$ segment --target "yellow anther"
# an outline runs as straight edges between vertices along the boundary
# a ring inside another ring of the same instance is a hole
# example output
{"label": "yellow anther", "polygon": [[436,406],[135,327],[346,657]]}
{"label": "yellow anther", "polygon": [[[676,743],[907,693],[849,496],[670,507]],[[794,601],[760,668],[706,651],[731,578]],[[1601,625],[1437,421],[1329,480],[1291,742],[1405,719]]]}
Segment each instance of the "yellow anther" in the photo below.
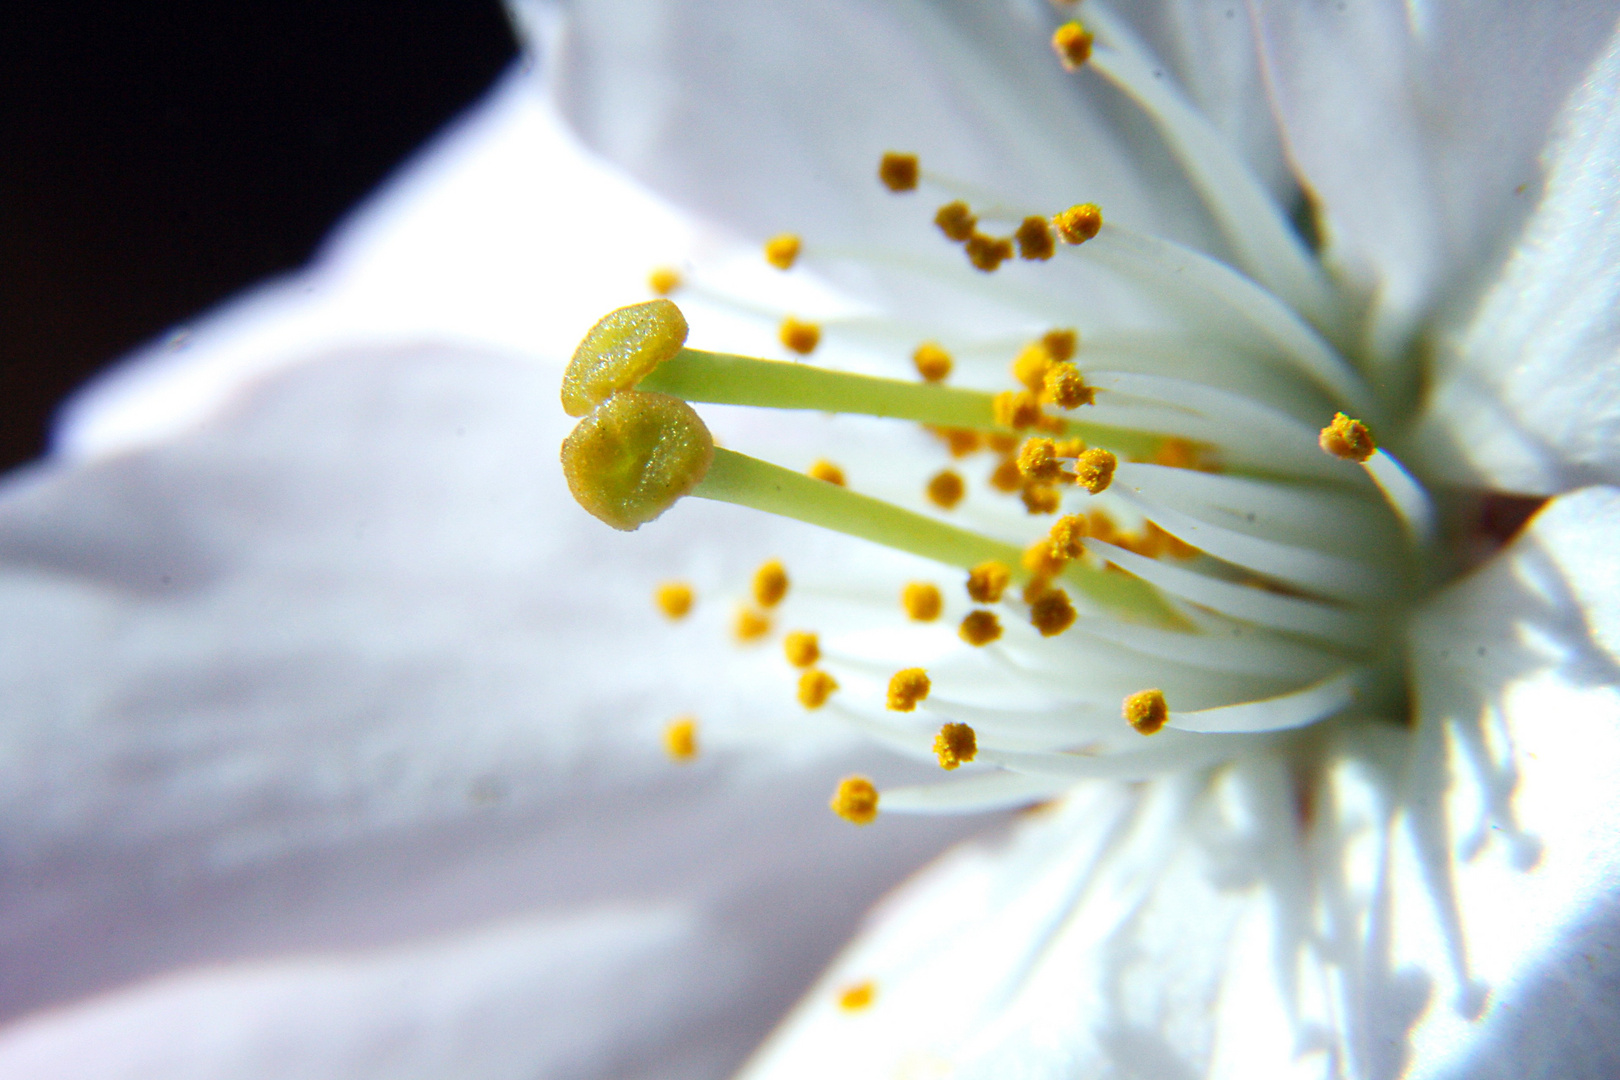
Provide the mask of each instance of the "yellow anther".
{"label": "yellow anther", "polygon": [[1024,585],[1021,595],[1025,603],[1032,605],[1052,589],[1050,577],[1043,575],[1035,575]]}
{"label": "yellow anther", "polygon": [[927,430],[942,440],[953,458],[965,457],[979,450],[984,444],[983,436],[978,432],[971,429],[928,426]]}
{"label": "yellow anther", "polygon": [[977,609],[968,613],[961,622],[958,633],[962,640],[975,647],[981,647],[1000,638],[1002,634],[1002,627],[996,614],[987,610]]}
{"label": "yellow anther", "polygon": [[678,761],[688,761],[697,756],[698,750],[696,717],[684,716],[670,721],[664,729],[664,745],[666,752],[671,759]]}
{"label": "yellow anther", "polygon": [[1068,596],[1062,589],[1050,588],[1031,603],[1030,623],[1045,637],[1055,636],[1064,632],[1075,622],[1076,612]]}
{"label": "yellow anther", "polygon": [[786,316],[779,325],[779,341],[789,350],[800,355],[807,355],[813,352],[819,344],[822,331],[817,323],[802,321],[792,316]]}
{"label": "yellow anther", "polygon": [[784,652],[789,663],[796,667],[807,668],[815,664],[820,658],[819,638],[815,633],[806,631],[792,631],[784,636]]}
{"label": "yellow anther", "polygon": [[1143,735],[1155,734],[1165,726],[1169,718],[1167,703],[1163,692],[1158,689],[1148,689],[1129,695],[1123,701],[1123,715],[1132,728]]}
{"label": "yellow anther", "polygon": [[887,695],[887,709],[894,711],[909,712],[914,711],[918,703],[927,698],[931,689],[931,682],[925,670],[920,668],[902,669],[893,675],[889,681]]}
{"label": "yellow anther", "polygon": [[763,608],[775,607],[785,596],[789,587],[789,578],[782,563],[777,560],[770,560],[761,565],[757,570],[752,581],[752,589],[755,600]]}
{"label": "yellow anther", "polygon": [[1088,529],[1088,521],[1084,515],[1075,514],[1064,516],[1054,523],[1049,533],[1047,543],[1053,557],[1069,560],[1077,559],[1085,553],[1084,542]]}
{"label": "yellow anther", "polygon": [[965,495],[965,485],[961,476],[952,470],[943,470],[932,477],[928,482],[925,490],[929,501],[942,509],[951,510]]}
{"label": "yellow anther", "polygon": [[939,589],[931,583],[919,582],[911,582],[902,589],[902,605],[911,621],[928,622],[938,618],[942,610],[943,600]]}
{"label": "yellow anther", "polygon": [[1117,464],[1117,458],[1112,452],[1098,448],[1092,448],[1079,455],[1076,460],[1075,469],[1076,482],[1091,494],[1096,495],[1105,490],[1111,484]]}
{"label": "yellow anther", "polygon": [[947,723],[939,730],[934,742],[934,749],[941,768],[947,770],[953,770],[965,763],[972,762],[976,756],[977,750],[976,733],[971,726],[961,723]]}
{"label": "yellow anther", "polygon": [[672,620],[678,620],[686,616],[691,610],[694,600],[694,591],[688,583],[671,581],[658,585],[654,595],[656,604],[665,616]]}
{"label": "yellow anther", "polygon": [[1055,441],[1055,453],[1059,458],[1068,459],[1078,458],[1086,449],[1086,445],[1083,439],[1076,437],[1065,439]]}
{"label": "yellow anther", "polygon": [[1072,329],[1054,329],[1043,335],[1041,339],[1042,344],[1055,362],[1062,363],[1072,359],[1078,349],[1078,333]]}
{"label": "yellow anther", "polygon": [[1024,347],[1013,361],[1011,371],[1014,378],[1032,393],[1037,393],[1043,389],[1045,376],[1054,363],[1052,356],[1041,342],[1035,342]]}
{"label": "yellow anther", "polygon": [[662,394],[623,391],[604,401],[579,422],[562,445],[561,462],[570,491],[585,510],[616,529],[631,531],[660,515],[701,481],[714,459],[714,442],[702,420],[684,401]]}
{"label": "yellow anther", "polygon": [[764,245],[765,258],[772,266],[785,271],[793,266],[800,252],[802,244],[800,237],[790,233],[784,233],[771,238]]}
{"label": "yellow anther", "polygon": [[984,433],[984,440],[987,447],[992,451],[998,454],[1010,454],[1016,450],[1021,441],[1019,436],[1012,432],[993,431]]}
{"label": "yellow anther", "polygon": [[1064,557],[1054,554],[1049,538],[1042,538],[1026,548],[1021,557],[1021,562],[1025,570],[1036,577],[1052,578],[1062,572],[1068,560]]}
{"label": "yellow anther", "polygon": [[1077,368],[1073,363],[1056,363],[1045,372],[1042,390],[1044,399],[1064,409],[1073,409],[1083,405],[1094,404],[1095,388],[1088,386]]}
{"label": "yellow anther", "polygon": [[1050,438],[1036,437],[1026,441],[1020,450],[1016,459],[1020,472],[1027,480],[1043,483],[1055,482],[1063,475],[1061,462],[1056,453],[1056,444]]}
{"label": "yellow anther", "polygon": [[688,335],[688,325],[678,306],[665,298],[619,308],[602,317],[588,332],[577,347],[564,374],[561,391],[562,404],[568,416],[581,417],[616,392],[631,389],[660,364],[679,353]]}
{"label": "yellow anther", "polygon": [[1088,511],[1087,516],[1087,524],[1088,534],[1093,538],[1106,543],[1112,543],[1119,537],[1119,531],[1117,525],[1111,516],[1099,508]]}
{"label": "yellow anther", "polygon": [[1083,66],[1090,57],[1093,43],[1093,36],[1079,22],[1071,22],[1061,26],[1055,31],[1051,40],[1052,47],[1066,70],[1073,71]]}
{"label": "yellow anther", "polygon": [[975,233],[977,225],[977,218],[966,201],[956,200],[940,206],[934,218],[935,223],[950,241],[964,242],[970,239]]}
{"label": "yellow anther", "polygon": [[1022,489],[1024,482],[1016,457],[1009,456],[1001,460],[989,478],[989,483],[992,488],[1003,493],[1010,494],[1018,492]]}
{"label": "yellow anther", "polygon": [[839,993],[839,1007],[845,1011],[856,1012],[864,1010],[872,1004],[876,996],[876,986],[872,981],[866,980],[846,987]]}
{"label": "yellow anther", "polygon": [[971,264],[977,269],[987,273],[995,271],[1004,262],[1013,257],[1014,249],[1011,239],[993,237],[975,232],[964,244],[964,250]]}
{"label": "yellow anther", "polygon": [[1052,219],[1054,227],[1062,241],[1071,245],[1081,244],[1095,237],[1103,224],[1101,209],[1095,204],[1086,203],[1077,205],[1061,212]]}
{"label": "yellow anther", "polygon": [[879,793],[869,779],[863,776],[855,775],[847,777],[841,781],[829,805],[837,815],[856,825],[868,825],[876,818],[878,810]]}
{"label": "yellow anther", "polygon": [[1341,412],[1335,414],[1332,422],[1321,430],[1319,437],[1319,445],[1326,453],[1341,459],[1365,462],[1376,450],[1376,444],[1368,428],[1361,422],[1347,416]]}
{"label": "yellow anther", "polygon": [[1033,427],[1041,420],[1040,402],[1034,393],[1026,391],[1002,391],[992,399],[993,418],[998,425],[1021,430]]}
{"label": "yellow anther", "polygon": [[1039,216],[1030,216],[1023,220],[1016,231],[1015,235],[1019,256],[1026,260],[1048,261],[1056,251],[1050,223],[1046,218]]}
{"label": "yellow anther", "polygon": [[672,267],[662,266],[653,269],[649,274],[647,283],[649,288],[656,296],[663,297],[667,296],[681,286],[683,282],[682,275]]}
{"label": "yellow anther", "polygon": [[1007,565],[999,561],[991,560],[979,564],[970,570],[966,586],[970,598],[975,602],[987,604],[999,601],[1011,581],[1011,570]]}
{"label": "yellow anther", "polygon": [[770,633],[771,623],[767,615],[747,607],[739,607],[733,626],[734,635],[740,643],[749,644],[759,641]]}
{"label": "yellow anther", "polygon": [[880,180],[891,192],[900,193],[914,190],[917,186],[920,172],[918,157],[914,154],[887,152],[882,156],[878,173]]}
{"label": "yellow anther", "polygon": [[808,710],[815,710],[822,707],[839,686],[835,679],[824,670],[812,668],[803,672],[799,681],[797,694],[800,704]]}
{"label": "yellow anther", "polygon": [[824,459],[812,463],[807,472],[811,477],[842,487],[847,483],[845,474],[841,467]]}
{"label": "yellow anther", "polygon": [[944,381],[951,373],[953,366],[953,357],[941,346],[935,342],[925,342],[917,348],[913,354],[913,362],[920,376],[927,382],[936,383]]}
{"label": "yellow anther", "polygon": [[1030,482],[1024,485],[1020,492],[1020,497],[1028,513],[1032,515],[1041,515],[1055,513],[1061,508],[1061,496],[1054,485]]}

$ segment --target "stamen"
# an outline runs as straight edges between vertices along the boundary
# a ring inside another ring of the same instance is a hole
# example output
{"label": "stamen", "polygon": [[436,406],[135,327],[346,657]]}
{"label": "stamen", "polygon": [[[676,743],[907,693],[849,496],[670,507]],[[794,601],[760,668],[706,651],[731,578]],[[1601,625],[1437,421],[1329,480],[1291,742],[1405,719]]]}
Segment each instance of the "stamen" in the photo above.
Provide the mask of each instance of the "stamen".
{"label": "stamen", "polygon": [[1048,550],[1055,559],[1072,560],[1081,557],[1084,553],[1084,541],[1088,531],[1088,519],[1083,515],[1074,514],[1060,518],[1050,529],[1047,541]]}
{"label": "stamen", "polygon": [[1028,480],[1039,483],[1052,483],[1063,477],[1062,464],[1056,454],[1056,445],[1052,439],[1036,437],[1025,442],[1016,459],[1020,473]]}
{"label": "stamen", "polygon": [[1030,622],[1045,638],[1061,634],[1074,624],[1077,614],[1067,594],[1061,589],[1048,589],[1031,603]]}
{"label": "stamen", "polygon": [[770,560],[760,566],[754,576],[752,584],[753,594],[756,601],[762,608],[769,609],[779,604],[786,594],[789,586],[789,580],[783,564],[776,560]]}
{"label": "stamen", "polygon": [[733,627],[733,633],[740,644],[751,644],[759,641],[769,634],[771,629],[770,619],[764,614],[747,607],[740,607],[737,612]]}
{"label": "stamen", "polygon": [[962,764],[972,762],[977,754],[977,738],[973,727],[962,723],[947,723],[941,727],[934,741],[934,750],[941,768],[948,771],[957,769]]}
{"label": "stamen", "polygon": [[1070,361],[1076,353],[1078,346],[1078,333],[1072,329],[1054,329],[1043,335],[1040,341],[1055,362],[1062,363]]}
{"label": "stamen", "polygon": [[931,681],[925,670],[920,668],[909,668],[895,673],[889,681],[886,700],[887,708],[892,711],[909,712],[914,711],[918,703],[927,698],[931,689]]}
{"label": "stamen", "polygon": [[574,353],[564,375],[561,392],[563,408],[570,417],[580,417],[618,391],[634,389],[645,376],[680,351],[689,331],[683,314],[673,302],[661,299],[618,308],[601,318],[586,334]]}
{"label": "stamen", "polygon": [[699,417],[685,402],[667,395],[623,390],[600,403],[580,422],[563,443],[561,457],[566,480],[575,499],[590,513],[618,530],[631,531],[652,520],[697,486],[710,469],[715,451],[712,437]]}
{"label": "stamen", "polygon": [[1398,516],[1410,536],[1419,543],[1429,543],[1435,534],[1435,513],[1428,495],[1398,460],[1377,446],[1367,426],[1341,413],[1336,414],[1330,424],[1321,430],[1319,441],[1322,450],[1335,457],[1360,463]]}
{"label": "stamen", "polygon": [[854,824],[864,826],[874,821],[878,811],[879,793],[870,780],[863,776],[853,775],[841,781],[829,805],[837,815]]}
{"label": "stamen", "polygon": [[649,273],[647,284],[650,290],[658,297],[666,297],[680,287],[682,283],[682,278],[679,272],[671,267],[664,266],[655,268]]}
{"label": "stamen", "polygon": [[1133,729],[1144,736],[1158,733],[1169,720],[1169,711],[1163,691],[1156,689],[1149,689],[1132,694],[1124,699],[1123,708],[1124,717]]}
{"label": "stamen", "polygon": [[813,711],[822,707],[839,686],[835,679],[824,670],[812,668],[801,675],[798,687],[798,699],[803,707]]}
{"label": "stamen", "polygon": [[1038,393],[1043,389],[1046,376],[1056,362],[1042,341],[1024,347],[1015,358],[1012,364],[1011,370],[1013,377],[1032,393]]}
{"label": "stamen", "polygon": [[1117,464],[1117,456],[1110,452],[1099,448],[1085,450],[1075,461],[1075,482],[1093,495],[1099,494],[1110,486]]}
{"label": "stamen", "polygon": [[1061,26],[1055,31],[1051,40],[1052,47],[1066,70],[1075,71],[1084,65],[1092,54],[1093,36],[1079,22],[1071,22]]}
{"label": "stamen", "polygon": [[894,193],[908,192],[916,189],[919,176],[919,164],[917,155],[904,153],[886,152],[881,159],[878,174],[883,185]]}
{"label": "stamen", "polygon": [[857,1012],[868,1008],[876,998],[876,985],[870,979],[852,985],[844,989],[839,995],[839,1007],[846,1012]]}
{"label": "stamen", "polygon": [[1039,216],[1028,216],[1021,223],[1014,234],[1019,256],[1023,259],[1033,261],[1045,261],[1051,259],[1056,250],[1052,234],[1052,227],[1046,218]]}
{"label": "stamen", "polygon": [[678,762],[690,761],[698,755],[697,728],[697,719],[692,716],[683,716],[671,721],[666,727],[664,733],[664,747],[669,757]]}
{"label": "stamen", "polygon": [[691,610],[694,600],[694,592],[689,584],[682,582],[667,582],[659,585],[655,592],[655,602],[664,615],[672,621],[684,618]]}
{"label": "stamen", "polygon": [[1103,223],[1101,210],[1096,204],[1087,203],[1077,205],[1061,212],[1052,218],[1052,223],[1060,238],[1067,244],[1072,246],[1082,244],[1096,237]]}
{"label": "stamen", "polygon": [[992,401],[992,414],[997,425],[1021,431],[1035,426],[1042,418],[1039,400],[1034,394],[1027,391],[1006,391],[996,394]]}
{"label": "stamen", "polygon": [[823,458],[813,463],[807,471],[807,475],[819,480],[843,487],[847,482],[845,474],[841,467]]}
{"label": "stamen", "polygon": [[820,342],[821,330],[818,324],[799,320],[792,316],[786,316],[779,326],[779,339],[785,348],[800,355],[808,355],[816,349]]}
{"label": "stamen", "polygon": [[815,664],[820,658],[819,638],[815,633],[804,631],[792,631],[784,636],[784,652],[789,663],[795,667],[808,668]]}
{"label": "stamen", "polygon": [[913,362],[920,376],[928,383],[940,383],[948,377],[953,367],[953,359],[945,349],[935,342],[925,342],[917,348],[913,354]]}
{"label": "stamen", "polygon": [[925,491],[930,502],[942,509],[949,510],[959,503],[965,493],[965,484],[961,476],[953,470],[944,470],[932,476],[927,485]]}
{"label": "stamen", "polygon": [[976,231],[978,220],[967,203],[959,199],[943,205],[937,210],[934,221],[947,238],[955,242],[962,243],[973,237]]}
{"label": "stamen", "polygon": [[1094,404],[1096,389],[1087,385],[1075,364],[1065,362],[1055,364],[1048,369],[1044,377],[1042,389],[1045,399],[1066,410],[1071,410],[1081,406]]}
{"label": "stamen", "polygon": [[970,262],[976,269],[986,273],[994,272],[1004,262],[1013,257],[1014,251],[1013,243],[1011,239],[993,237],[976,232],[967,239],[964,248]]}
{"label": "stamen", "polygon": [[1048,538],[1043,538],[1030,545],[1023,553],[1020,564],[1036,579],[1051,579],[1061,574],[1068,562],[1068,557],[1057,554]]}
{"label": "stamen", "polygon": [[1001,561],[989,560],[973,567],[970,571],[966,587],[970,598],[976,602],[988,604],[998,602],[1011,582],[1011,570],[1007,564]]}
{"label": "stamen", "polygon": [[774,237],[767,241],[764,246],[765,257],[772,266],[784,271],[791,269],[800,253],[802,242],[799,236],[788,232]]}
{"label": "stamen", "polygon": [[1323,451],[1335,457],[1360,463],[1366,461],[1377,448],[1369,430],[1361,421],[1352,419],[1341,412],[1336,413],[1331,423],[1322,429],[1319,438],[1319,443]]}
{"label": "stamen", "polygon": [[966,615],[960,625],[958,633],[962,640],[975,647],[981,647],[1002,637],[1002,628],[999,620],[995,613],[982,609],[975,609]]}
{"label": "stamen", "polygon": [[943,599],[937,586],[930,583],[914,582],[906,584],[902,592],[902,605],[911,621],[929,622],[938,618],[942,610]]}

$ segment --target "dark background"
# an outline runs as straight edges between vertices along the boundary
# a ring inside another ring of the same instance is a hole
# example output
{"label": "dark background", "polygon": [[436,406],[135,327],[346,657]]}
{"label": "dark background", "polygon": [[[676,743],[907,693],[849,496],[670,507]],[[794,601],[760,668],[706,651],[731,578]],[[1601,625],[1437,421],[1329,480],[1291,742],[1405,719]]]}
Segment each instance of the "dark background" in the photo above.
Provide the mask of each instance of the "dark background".
{"label": "dark background", "polygon": [[301,265],[340,216],[451,117],[478,98],[516,53],[498,0],[120,0],[87,4],[64,0],[22,0],[0,14],[0,470],[40,454],[53,409],[67,393],[120,354],[260,278]]}

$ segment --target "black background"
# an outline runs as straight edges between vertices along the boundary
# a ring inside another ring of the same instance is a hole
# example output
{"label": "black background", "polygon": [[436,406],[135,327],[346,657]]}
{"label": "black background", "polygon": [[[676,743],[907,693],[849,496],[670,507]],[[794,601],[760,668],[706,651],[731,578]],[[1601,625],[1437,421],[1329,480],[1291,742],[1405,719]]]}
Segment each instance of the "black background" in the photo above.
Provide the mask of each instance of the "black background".
{"label": "black background", "polygon": [[0,469],[39,455],[55,405],[94,370],[249,283],[301,264],[337,219],[445,122],[479,97],[516,53],[497,0],[111,0],[102,4],[23,0],[0,18]]}

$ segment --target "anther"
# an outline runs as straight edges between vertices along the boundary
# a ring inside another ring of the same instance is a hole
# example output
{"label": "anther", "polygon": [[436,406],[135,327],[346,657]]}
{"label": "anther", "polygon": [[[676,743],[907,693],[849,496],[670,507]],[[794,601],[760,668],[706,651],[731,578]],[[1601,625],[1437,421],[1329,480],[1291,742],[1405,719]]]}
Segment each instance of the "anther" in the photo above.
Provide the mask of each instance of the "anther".
{"label": "anther", "polygon": [[952,470],[943,470],[932,477],[928,482],[925,491],[930,502],[942,509],[949,510],[959,503],[965,493],[965,485],[961,476]]}
{"label": "anther", "polygon": [[1056,455],[1060,458],[1069,459],[1078,458],[1087,448],[1084,440],[1078,437],[1072,437],[1056,441],[1055,446]]}
{"label": "anther", "polygon": [[1068,629],[1076,621],[1076,612],[1066,592],[1062,589],[1050,588],[1031,603],[1030,623],[1045,637],[1057,636]]}
{"label": "anther", "polygon": [[976,756],[977,750],[976,733],[971,726],[961,723],[947,723],[941,727],[934,741],[934,750],[941,768],[945,770],[954,770],[962,764],[972,762]]}
{"label": "anther", "polygon": [[1055,31],[1051,40],[1052,47],[1066,70],[1073,71],[1081,68],[1090,57],[1093,43],[1093,36],[1079,22],[1071,22],[1061,26]]}
{"label": "anther", "polygon": [[942,611],[943,599],[939,590],[934,584],[923,582],[911,582],[902,589],[902,605],[911,621],[929,622],[938,618]]}
{"label": "anther", "polygon": [[912,358],[917,371],[927,383],[942,383],[949,375],[953,367],[953,359],[949,353],[936,342],[925,342],[916,349]]}
{"label": "anther", "polygon": [[1002,629],[999,619],[994,612],[982,609],[975,609],[966,615],[959,626],[958,634],[962,640],[975,647],[981,647],[1000,638],[1002,634]]}
{"label": "anther", "polygon": [[1166,700],[1162,691],[1158,689],[1148,689],[1130,695],[1123,700],[1123,716],[1133,729],[1144,735],[1152,735],[1161,730],[1168,721],[1169,715]]}
{"label": "anther", "polygon": [[1094,403],[1096,389],[1086,384],[1077,367],[1071,363],[1064,362],[1052,365],[1045,373],[1042,389],[1044,399],[1064,409],[1073,409],[1083,405],[1090,405]]}
{"label": "anther", "polygon": [[1026,548],[1021,557],[1022,566],[1033,576],[1039,578],[1051,578],[1061,573],[1068,562],[1068,558],[1055,552],[1049,538],[1042,538]]}
{"label": "anther", "polygon": [[909,712],[914,711],[918,703],[927,698],[931,689],[931,682],[925,670],[920,668],[902,669],[890,678],[887,694],[887,708],[892,711]]}
{"label": "anther", "polygon": [[863,776],[853,775],[841,781],[829,805],[837,815],[854,824],[863,826],[871,823],[878,814],[879,793],[869,779]]}
{"label": "anther", "polygon": [[845,474],[841,467],[823,458],[813,463],[806,472],[809,476],[841,487],[846,486],[847,482]]}
{"label": "anther", "polygon": [[633,389],[647,374],[680,351],[688,334],[688,325],[678,306],[665,298],[619,308],[602,317],[588,332],[577,347],[564,374],[561,391],[562,404],[567,415],[580,418],[616,392]]}
{"label": "anther", "polygon": [[1056,513],[1061,507],[1061,495],[1053,484],[1029,482],[1025,484],[1020,492],[1020,498],[1024,505],[1027,513],[1034,515],[1042,515]]}
{"label": "anther", "polygon": [[598,404],[575,428],[563,443],[560,457],[570,491],[585,510],[616,529],[631,531],[654,519],[695,488],[708,471],[714,459],[714,442],[702,420],[684,401],[663,394],[623,391]]}
{"label": "anther", "polygon": [[1011,239],[993,237],[975,232],[964,244],[964,250],[971,264],[977,269],[987,273],[995,271],[1004,262],[1013,257],[1014,249]]}
{"label": "anther", "polygon": [[784,636],[784,653],[789,663],[795,667],[808,668],[815,664],[820,659],[819,639],[815,633],[806,631],[792,631]]}
{"label": "anther", "polygon": [[945,204],[939,207],[934,218],[935,223],[949,240],[960,243],[968,241],[975,234],[978,220],[967,203],[959,199]]}
{"label": "anther", "polygon": [[1084,452],[1076,459],[1075,470],[1076,482],[1094,496],[1110,487],[1117,465],[1117,458],[1112,452],[1099,448],[1092,448]]}
{"label": "anther", "polygon": [[917,154],[886,152],[881,159],[878,174],[881,181],[888,190],[898,193],[916,190],[920,173]]}
{"label": "anther", "polygon": [[1019,256],[1026,260],[1048,261],[1056,251],[1049,220],[1040,216],[1030,216],[1023,220],[1016,231],[1015,235]]}
{"label": "anther", "polygon": [[970,570],[966,586],[968,594],[973,601],[986,604],[998,602],[1011,581],[1011,570],[1005,563],[992,560],[981,563]]}
{"label": "anther", "polygon": [[1102,223],[1102,216],[1100,208],[1094,204],[1087,203],[1077,205],[1061,212],[1053,217],[1052,222],[1060,238],[1066,243],[1072,245],[1079,245],[1095,237],[1100,230]]}
{"label": "anther", "polygon": [[748,644],[756,642],[770,634],[771,624],[767,615],[746,607],[739,607],[733,626],[733,634],[740,643]]}
{"label": "anther", "polygon": [[676,761],[689,761],[698,755],[697,718],[690,716],[683,716],[669,722],[664,731],[664,747],[669,757]]}
{"label": "anther", "polygon": [[842,990],[839,996],[839,1007],[848,1012],[857,1012],[868,1008],[876,998],[876,986],[872,981],[866,980],[849,986]]}
{"label": "anther", "polygon": [[777,560],[770,560],[761,565],[755,573],[752,584],[753,595],[757,603],[764,608],[771,608],[780,603],[788,591],[789,580],[783,564]]}
{"label": "anther", "polygon": [[794,264],[800,252],[801,240],[799,236],[789,233],[784,233],[769,239],[764,246],[765,259],[773,266],[784,271],[789,270]]}
{"label": "anther", "polygon": [[928,430],[944,442],[949,453],[954,458],[963,458],[979,450],[984,444],[982,434],[971,429],[929,426]]}
{"label": "anther", "polygon": [[1001,460],[989,478],[989,484],[993,489],[1006,494],[1017,493],[1022,489],[1024,482],[1016,457],[1010,456]]}
{"label": "anther", "polygon": [[1023,348],[1015,358],[1011,367],[1012,376],[1032,393],[1038,393],[1043,389],[1045,378],[1054,363],[1053,357],[1042,342],[1035,342]]}
{"label": "anther", "polygon": [[1374,439],[1365,424],[1342,413],[1336,413],[1330,424],[1322,429],[1319,436],[1319,444],[1322,450],[1336,458],[1364,463],[1377,449]]}
{"label": "anther", "polygon": [[996,394],[992,401],[993,418],[998,425],[1022,430],[1034,427],[1041,419],[1040,403],[1035,394],[1027,391],[1004,391]]}
{"label": "anther", "polygon": [[817,668],[812,668],[803,672],[799,681],[797,695],[800,703],[806,710],[815,710],[822,707],[839,686],[835,679],[825,671]]}
{"label": "anther", "polygon": [[1062,363],[1071,360],[1077,351],[1078,343],[1078,333],[1072,329],[1054,329],[1044,334],[1041,339],[1042,344],[1055,362]]}
{"label": "anther", "polygon": [[1071,560],[1079,558],[1084,552],[1084,540],[1087,534],[1087,518],[1083,515],[1075,514],[1064,516],[1054,523],[1048,535],[1047,544],[1052,555],[1056,558]]}
{"label": "anther", "polygon": [[1021,474],[1028,480],[1040,483],[1051,483],[1063,476],[1061,463],[1056,453],[1056,445],[1051,438],[1036,437],[1026,441],[1020,450],[1016,460]]}
{"label": "anther", "polygon": [[779,341],[789,350],[800,355],[808,355],[814,351],[819,344],[821,333],[820,327],[817,323],[802,321],[792,316],[786,316],[779,325]]}
{"label": "anther", "polygon": [[666,297],[680,287],[683,282],[680,273],[672,267],[663,266],[655,268],[649,273],[647,283],[650,290],[658,297]]}
{"label": "anther", "polygon": [[682,619],[690,612],[694,601],[694,592],[690,585],[683,582],[672,582],[660,584],[654,593],[655,603],[665,616],[672,620]]}

